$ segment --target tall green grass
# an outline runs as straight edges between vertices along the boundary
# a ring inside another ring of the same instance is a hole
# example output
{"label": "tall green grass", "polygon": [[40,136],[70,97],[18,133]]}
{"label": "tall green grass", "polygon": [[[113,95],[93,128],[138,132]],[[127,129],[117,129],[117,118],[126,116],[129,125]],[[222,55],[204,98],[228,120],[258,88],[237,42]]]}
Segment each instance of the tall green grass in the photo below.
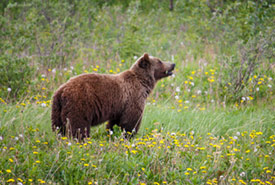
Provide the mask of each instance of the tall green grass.
{"label": "tall green grass", "polygon": [[[169,108],[169,105],[165,105],[161,104],[156,106],[147,106],[144,117],[143,121],[143,125],[142,132],[147,132],[143,129],[146,128],[152,129],[155,127],[159,128],[163,127],[166,132],[170,131],[179,132],[187,132],[193,131],[200,134],[205,135],[208,133],[211,133],[217,135],[233,134],[237,132],[248,131],[259,129],[266,132],[275,133],[275,128],[274,123],[275,116],[271,113],[275,110],[269,106],[269,108],[252,106],[246,108],[240,109],[230,107],[228,108],[214,108],[214,106],[210,107],[203,111],[196,109],[182,110],[184,111],[178,112],[177,110]],[[159,122],[156,127],[154,123]]]}
{"label": "tall green grass", "polygon": [[[258,106],[251,106],[240,109],[235,107],[223,108],[217,108],[214,106],[210,106],[206,110],[190,109],[179,112],[169,104],[167,105],[162,102],[155,105],[149,104],[146,106],[140,130],[137,136],[142,136],[155,129],[159,129],[168,132],[179,132],[186,133],[193,131],[202,135],[206,135],[207,133],[211,133],[217,135],[233,134],[237,132],[259,130],[270,133],[275,133],[275,125],[274,127],[275,116],[273,115],[274,109],[271,105],[256,107]],[[1,105],[0,113],[2,111],[1,120],[1,130],[5,131],[8,128],[12,129],[13,134],[17,135],[24,130],[24,128],[31,126],[34,128],[38,128],[51,135],[51,124],[50,115],[51,109],[48,107],[45,108],[38,105],[28,105],[25,107],[17,107],[14,105]],[[105,133],[105,124],[97,127],[92,127],[91,137],[93,137],[93,133],[100,132]],[[11,133],[7,133],[8,136]]]}

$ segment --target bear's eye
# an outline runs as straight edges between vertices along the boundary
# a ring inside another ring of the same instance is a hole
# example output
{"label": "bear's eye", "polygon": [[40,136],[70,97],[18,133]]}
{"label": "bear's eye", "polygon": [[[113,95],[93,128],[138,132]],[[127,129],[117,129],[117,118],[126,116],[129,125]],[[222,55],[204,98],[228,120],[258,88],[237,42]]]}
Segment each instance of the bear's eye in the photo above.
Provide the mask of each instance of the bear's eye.
{"label": "bear's eye", "polygon": [[158,63],[161,64],[163,63],[159,60]]}

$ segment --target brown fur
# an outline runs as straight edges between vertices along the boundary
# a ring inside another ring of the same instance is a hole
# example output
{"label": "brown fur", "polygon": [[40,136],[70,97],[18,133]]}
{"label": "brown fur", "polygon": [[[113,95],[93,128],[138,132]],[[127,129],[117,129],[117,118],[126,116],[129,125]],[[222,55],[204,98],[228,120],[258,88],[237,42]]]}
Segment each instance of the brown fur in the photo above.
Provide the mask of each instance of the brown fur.
{"label": "brown fur", "polygon": [[58,127],[61,134],[64,135],[69,131],[69,135],[82,138],[89,137],[90,129],[91,126],[95,126],[104,122],[108,121],[107,128],[108,129],[112,130],[115,124],[119,126],[127,132],[138,131],[142,117],[146,99],[159,79],[166,77],[172,74],[175,64],[162,62],[157,58],[145,54],[137,60],[130,69],[116,75],[100,74],[83,74],[72,78],[66,83],[61,86],[55,93],[53,97],[52,112],[52,128],[54,132]]}

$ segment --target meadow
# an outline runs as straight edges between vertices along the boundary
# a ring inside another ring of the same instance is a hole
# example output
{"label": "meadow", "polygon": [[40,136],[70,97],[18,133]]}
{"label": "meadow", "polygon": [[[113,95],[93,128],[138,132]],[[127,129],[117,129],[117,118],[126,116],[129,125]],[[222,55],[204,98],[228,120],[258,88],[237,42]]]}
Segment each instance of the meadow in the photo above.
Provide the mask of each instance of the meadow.
{"label": "meadow", "polygon": [[[53,1],[43,2],[36,1],[5,1],[1,4],[0,75],[0,184],[157,184],[275,184],[275,117],[274,80],[275,76],[274,55],[274,6],[271,2],[245,1],[174,1],[174,11],[169,11],[169,1],[130,1]],[[91,128],[91,137],[81,142],[71,138],[61,136],[51,130],[51,99],[54,91],[71,77],[84,73],[100,73],[117,74],[127,69],[145,52],[164,60],[176,63],[174,76],[159,81],[147,102],[140,130],[131,141],[124,138],[120,128],[116,127],[113,133],[105,131],[105,124]]]}

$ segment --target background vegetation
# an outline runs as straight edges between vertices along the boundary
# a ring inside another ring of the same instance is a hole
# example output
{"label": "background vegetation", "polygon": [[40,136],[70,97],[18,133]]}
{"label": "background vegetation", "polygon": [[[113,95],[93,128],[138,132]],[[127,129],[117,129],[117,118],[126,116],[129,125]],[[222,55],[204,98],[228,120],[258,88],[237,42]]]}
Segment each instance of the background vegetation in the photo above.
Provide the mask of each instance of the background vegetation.
{"label": "background vegetation", "polygon": [[[0,167],[0,183],[53,184],[128,184],[206,184],[218,184],[275,183],[274,166],[275,119],[274,114],[274,79],[275,75],[274,54],[275,31],[274,26],[274,4],[270,1],[235,0],[229,1],[173,0],[173,11],[169,10],[171,1],[165,0],[156,1],[150,0],[93,0],[46,1],[34,0],[2,0],[0,4]],[[140,132],[133,141],[123,141],[118,128],[113,135],[107,135],[103,126],[93,128],[91,139],[83,143],[56,136],[50,129],[50,114],[51,98],[54,91],[71,77],[83,73],[118,73],[129,68],[145,51],[164,60],[176,63],[175,75],[159,82],[155,90],[149,98]]]}

